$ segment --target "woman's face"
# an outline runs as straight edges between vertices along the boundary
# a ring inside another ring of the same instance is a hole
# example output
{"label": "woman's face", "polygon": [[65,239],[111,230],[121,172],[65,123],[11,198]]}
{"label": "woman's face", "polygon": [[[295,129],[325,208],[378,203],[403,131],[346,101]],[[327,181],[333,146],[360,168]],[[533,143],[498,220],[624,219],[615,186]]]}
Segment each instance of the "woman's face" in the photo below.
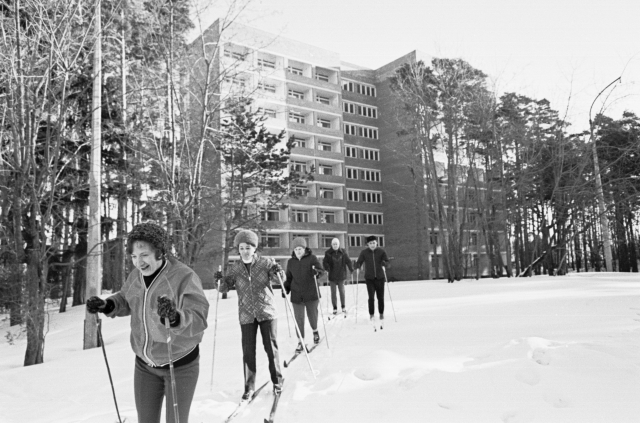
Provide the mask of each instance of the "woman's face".
{"label": "woman's face", "polygon": [[303,247],[299,247],[299,246],[294,248],[294,252],[297,258],[300,259],[303,257],[305,250]]}
{"label": "woman's face", "polygon": [[252,262],[256,249],[253,245],[245,243],[240,243],[238,247],[241,258],[243,262],[248,263]]}
{"label": "woman's face", "polygon": [[161,266],[163,261],[162,258],[158,259],[156,257],[156,251],[150,243],[143,241],[135,241],[132,249],[131,258],[134,266],[141,272],[143,276],[149,276],[156,272]]}

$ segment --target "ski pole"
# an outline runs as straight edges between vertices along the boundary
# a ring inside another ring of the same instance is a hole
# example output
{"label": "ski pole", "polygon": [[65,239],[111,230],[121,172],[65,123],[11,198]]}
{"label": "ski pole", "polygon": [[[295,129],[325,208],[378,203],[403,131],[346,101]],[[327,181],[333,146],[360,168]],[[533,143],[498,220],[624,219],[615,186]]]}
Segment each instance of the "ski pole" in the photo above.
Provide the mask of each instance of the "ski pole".
{"label": "ski pole", "polygon": [[[286,305],[286,297],[283,297],[283,299],[285,302],[285,311],[287,319],[288,329],[290,339],[291,337],[291,332],[289,318],[289,311],[287,306]],[[284,289],[284,287],[283,287],[280,289]]]}
{"label": "ski pole", "polygon": [[172,340],[171,336],[169,319],[167,317],[165,320],[165,327],[167,331],[167,340],[169,359],[170,373],[171,383],[173,402],[173,406],[175,421],[175,423],[179,423],[178,401],[177,396],[177,391],[176,387],[174,370],[172,354]]}
{"label": "ski pole", "polygon": [[[214,324],[214,334],[213,347],[212,362],[211,377],[210,386],[210,390],[212,390],[213,386],[214,370],[215,358],[217,331],[218,309],[219,304],[220,292],[220,277],[217,280],[217,291],[216,306]],[[220,264],[217,271],[220,273],[222,268]]]}
{"label": "ski pole", "polygon": [[106,353],[106,351],[101,331],[101,319],[97,317],[97,327],[98,331],[99,341],[101,345],[106,365],[111,386],[115,405],[118,418],[119,422],[122,423],[122,421],[119,412],[114,386]]}
{"label": "ski pole", "polygon": [[294,318],[294,325],[299,340],[303,348],[306,358],[314,379],[316,379],[316,374],[311,363],[303,337],[302,337],[300,329],[295,319],[295,315],[292,307],[289,294],[287,294],[281,275],[278,272],[278,276],[280,283],[281,287],[284,291],[285,295],[285,302],[288,307],[290,312]]}
{"label": "ski pole", "polygon": [[393,303],[393,301],[391,295],[390,287],[388,282],[386,273],[386,269],[384,266],[382,267],[385,278],[385,281],[387,285],[389,296],[389,297],[394,315],[394,319],[396,323],[397,321],[395,310]]}
{"label": "ski pole", "polygon": [[[322,322],[325,335],[325,339],[327,344],[327,347],[330,348],[329,345],[326,327],[322,310],[321,304],[319,302],[318,308],[320,309]],[[320,301],[320,293],[317,281],[317,278],[315,274],[315,265],[312,265],[312,269],[314,274],[314,278],[315,284],[319,299]]]}
{"label": "ski pole", "polygon": [[356,324],[358,320],[358,303],[359,285],[359,267],[356,271],[357,276],[356,279]]}

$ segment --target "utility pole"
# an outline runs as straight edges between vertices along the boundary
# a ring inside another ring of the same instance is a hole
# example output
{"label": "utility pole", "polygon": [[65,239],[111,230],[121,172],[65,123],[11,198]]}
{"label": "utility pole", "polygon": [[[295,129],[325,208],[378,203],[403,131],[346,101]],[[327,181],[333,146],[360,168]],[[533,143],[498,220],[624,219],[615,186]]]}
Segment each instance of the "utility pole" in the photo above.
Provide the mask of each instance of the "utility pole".
{"label": "utility pole", "polygon": [[594,127],[591,115],[593,106],[600,95],[608,88],[616,82],[621,80],[621,77],[618,77],[604,88],[596,97],[591,105],[589,113],[590,135],[593,155],[596,190],[597,199],[600,221],[601,230],[603,237],[603,243],[605,258],[605,266],[608,271],[613,271],[613,264],[611,234],[610,234],[608,218],[606,216],[606,211],[603,191],[597,152],[596,141],[594,137]]}
{"label": "utility pole", "polygon": [[[95,39],[93,69],[92,125],[91,157],[89,179],[89,210],[88,247],[86,287],[86,299],[101,294],[102,286],[102,253],[100,216],[101,212],[100,204],[101,190],[101,89],[102,83],[101,62],[101,1],[97,0],[96,4],[95,21]],[[85,312],[84,333],[84,349],[99,347],[98,332],[98,315]]]}

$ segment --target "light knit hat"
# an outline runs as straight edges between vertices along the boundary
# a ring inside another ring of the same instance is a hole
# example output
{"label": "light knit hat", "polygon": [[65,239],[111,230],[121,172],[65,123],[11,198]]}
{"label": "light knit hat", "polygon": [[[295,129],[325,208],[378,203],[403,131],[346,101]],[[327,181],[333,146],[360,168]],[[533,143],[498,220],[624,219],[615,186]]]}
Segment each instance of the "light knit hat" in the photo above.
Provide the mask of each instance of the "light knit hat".
{"label": "light knit hat", "polygon": [[248,230],[242,230],[235,236],[234,241],[234,246],[237,247],[242,243],[253,245],[254,247],[258,247],[258,235],[252,231]]}
{"label": "light knit hat", "polygon": [[297,247],[299,247],[306,248],[307,246],[306,240],[305,239],[301,237],[296,237],[292,242],[291,248],[294,249]]}

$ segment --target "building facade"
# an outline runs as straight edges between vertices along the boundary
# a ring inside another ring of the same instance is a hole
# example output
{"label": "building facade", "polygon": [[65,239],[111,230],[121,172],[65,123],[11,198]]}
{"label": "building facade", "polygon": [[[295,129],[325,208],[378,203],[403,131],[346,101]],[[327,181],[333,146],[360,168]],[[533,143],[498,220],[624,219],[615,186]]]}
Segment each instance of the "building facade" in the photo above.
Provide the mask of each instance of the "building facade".
{"label": "building facade", "polygon": [[[217,22],[208,29],[208,38],[218,45],[216,61],[222,82],[219,95],[223,97],[240,93],[254,98],[253,106],[267,116],[265,124],[272,132],[286,131],[287,138],[293,138],[296,144],[291,153],[291,168],[297,170],[315,170],[313,182],[297,187],[298,197],[286,200],[286,208],[263,210],[261,240],[262,254],[276,259],[284,265],[291,256],[291,240],[302,236],[317,256],[322,256],[334,237],[339,239],[353,260],[366,245],[365,238],[373,234],[392,259],[389,276],[399,280],[429,279],[442,276],[437,270],[439,264],[438,251],[428,244],[431,233],[417,206],[422,200],[422,195],[406,166],[407,151],[398,134],[397,108],[390,91],[388,78],[401,64],[421,60],[428,64],[432,58],[414,51],[376,70],[342,62],[338,53],[281,37],[237,23],[221,32]],[[212,256],[210,265],[217,265],[219,258]],[[229,260],[237,260],[239,256],[231,254]],[[478,274],[484,273],[475,265]]]}

